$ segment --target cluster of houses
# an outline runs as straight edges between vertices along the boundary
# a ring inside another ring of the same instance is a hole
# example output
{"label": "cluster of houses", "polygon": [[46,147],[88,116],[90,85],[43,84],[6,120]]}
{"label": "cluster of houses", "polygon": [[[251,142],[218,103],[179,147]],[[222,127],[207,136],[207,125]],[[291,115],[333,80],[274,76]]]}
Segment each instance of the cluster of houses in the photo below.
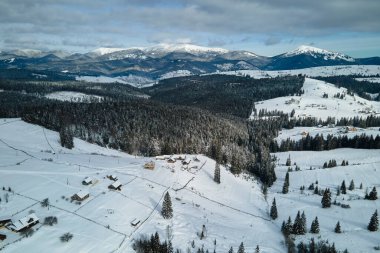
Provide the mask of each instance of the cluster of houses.
{"label": "cluster of houses", "polygon": [[[119,178],[115,175],[110,174],[110,175],[105,176],[112,181],[113,181],[108,187],[108,189],[115,190],[121,190],[122,184],[118,179]],[[80,201],[84,201],[85,199],[89,198],[90,194],[88,190],[84,189],[81,190],[73,195],[71,197],[72,200]],[[82,182],[83,185],[90,185],[95,183],[95,181],[93,178],[89,177],[85,177]]]}
{"label": "cluster of houses", "polygon": [[[191,161],[191,159],[186,157],[186,156],[181,155],[175,156],[162,155],[164,156],[156,156],[156,160],[166,160],[167,163],[174,163],[178,161],[182,161],[180,162],[184,165],[189,165]],[[195,156],[194,161],[198,161],[200,160],[196,157]]]}

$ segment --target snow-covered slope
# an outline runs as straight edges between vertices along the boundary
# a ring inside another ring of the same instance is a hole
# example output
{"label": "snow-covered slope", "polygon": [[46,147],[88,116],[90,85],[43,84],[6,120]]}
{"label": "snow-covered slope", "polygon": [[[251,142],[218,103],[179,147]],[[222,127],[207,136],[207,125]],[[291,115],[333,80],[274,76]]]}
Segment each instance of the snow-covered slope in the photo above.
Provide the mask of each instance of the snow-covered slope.
{"label": "snow-covered slope", "polygon": [[78,92],[66,91],[59,91],[61,92],[56,92],[50,93],[45,96],[46,98],[58,100],[62,101],[81,102],[99,101],[103,98],[101,96],[89,95],[82,93]]}
{"label": "snow-covered slope", "polygon": [[[380,231],[370,233],[367,228],[370,218],[376,209],[380,211],[380,200],[372,201],[363,199],[366,191],[371,190],[375,185],[379,190],[380,174],[378,167],[380,163],[380,150],[336,149],[337,150],[315,152],[309,151],[275,153],[278,160],[276,171],[278,178],[268,195],[269,200],[276,199],[279,217],[275,222],[278,226],[290,216],[293,221],[298,211],[305,211],[308,231],[313,220],[318,217],[320,228],[320,234],[313,234],[309,233],[304,236],[297,236],[296,242],[301,240],[308,241],[313,237],[317,240],[327,240],[331,243],[335,243],[336,248],[342,251],[347,248],[349,252],[361,253],[373,253],[378,252],[373,248],[379,244]],[[351,208],[344,208],[334,205],[324,210],[321,206],[321,200],[322,196],[315,194],[307,188],[313,183],[320,189],[330,188],[332,195],[332,203],[335,199],[338,203],[347,204]],[[285,176],[289,166],[284,165],[290,154],[292,164],[295,163],[300,167],[300,171],[294,171],[295,165],[291,166],[293,170],[289,177],[290,185],[288,194],[281,194]],[[336,190],[341,184],[344,179],[347,187],[353,179],[356,189],[336,197]],[[323,169],[323,163],[335,158],[339,166],[344,159],[351,165]],[[335,224],[339,221],[343,232],[339,234],[334,233]],[[305,186],[305,190],[301,191],[300,186]],[[359,189],[361,182],[363,187]]]}
{"label": "snow-covered slope", "polygon": [[230,51],[229,50],[221,48],[204,47],[191,44],[168,44],[164,43],[156,46],[150,47],[145,48],[144,51],[151,53],[160,52],[185,52],[194,54],[209,53],[216,53],[220,54],[223,53],[227,53]]}
{"label": "snow-covered slope", "polygon": [[[8,203],[4,199],[0,203],[1,216],[10,215],[14,221],[33,212],[41,219],[41,223],[35,226],[33,235],[18,241],[20,235],[0,227],[0,233],[7,235],[7,239],[1,243],[3,252],[86,252],[134,252],[131,248],[134,239],[158,231],[162,240],[167,240],[167,227],[169,226],[174,247],[180,248],[184,253],[194,239],[196,248],[203,246],[211,252],[214,248],[214,240],[217,240],[216,253],[227,252],[230,246],[237,248],[242,240],[247,251],[252,253],[257,244],[266,253],[284,252],[283,238],[279,226],[268,219],[268,204],[262,194],[260,185],[254,180],[243,176],[234,176],[222,167],[221,174],[221,184],[216,184],[213,180],[215,161],[201,155],[197,156],[200,161],[195,161],[193,155],[187,155],[191,160],[190,169],[185,169],[179,161],[172,164],[157,159],[155,170],[147,170],[143,168],[144,163],[153,159],[144,157],[136,157],[74,139],[75,147],[71,150],[60,147],[59,134],[36,125],[28,124],[18,119],[0,119],[0,187],[11,187],[13,192],[8,193]],[[174,216],[171,220],[164,220],[160,214],[163,194],[167,191],[171,194],[173,204]],[[105,177],[110,174],[116,175],[122,184],[121,191],[108,190],[108,186],[113,182]],[[77,201],[70,201],[70,197],[81,190],[88,190],[90,197],[79,204]],[[56,216],[59,222],[53,226],[41,225],[46,216]],[[68,232],[73,234],[73,239],[65,244],[60,241],[58,237]],[[207,230],[206,238],[201,241],[197,235],[204,224]],[[82,185],[82,180],[86,177],[94,178],[94,183],[88,186]],[[49,198],[50,208],[42,207],[40,201]],[[141,221],[139,225],[132,227],[131,222],[136,219]],[[1,197],[7,193],[3,190]]]}
{"label": "snow-covered slope", "polygon": [[264,78],[281,76],[292,75],[296,75],[300,74],[305,75],[309,77],[313,77],[322,76],[322,77],[344,75],[353,75],[374,76],[380,74],[380,65],[342,65],[338,66],[332,66],[314,67],[301,69],[285,70],[268,71],[260,70],[244,70],[221,72],[217,72],[221,74],[236,75],[246,75],[250,76],[254,78]]}
{"label": "snow-covered slope", "polygon": [[78,81],[88,82],[95,83],[115,83],[128,84],[132,86],[137,87],[139,88],[152,86],[155,82],[154,80],[147,78],[139,76],[133,75],[129,75],[127,76],[110,77],[106,76],[77,76],[76,79]]}
{"label": "snow-covered slope", "polygon": [[120,51],[126,50],[126,48],[112,48],[100,47],[102,48],[98,48],[92,51],[92,53],[96,54],[97,55],[103,55],[112,53]]}
{"label": "snow-covered slope", "polygon": [[310,46],[303,45],[292,51],[286,53],[281,56],[282,57],[290,57],[298,55],[307,55],[311,56],[315,58],[320,57],[322,56],[324,60],[342,60],[350,62],[354,62],[355,61],[353,58],[343,54],[329,51],[322,49]]}
{"label": "snow-covered slope", "polygon": [[[295,117],[314,117],[324,119],[328,117],[334,117],[336,118],[360,116],[365,117],[369,115],[380,115],[380,102],[375,101],[371,101],[355,96],[348,95],[346,88],[338,88],[332,84],[310,78],[306,78],[303,88],[304,92],[301,96],[288,96],[276,98],[255,103],[255,106],[257,110],[265,109],[269,111],[279,110],[289,114],[294,108],[295,112]],[[345,95],[343,99],[333,97],[339,93]],[[324,94],[328,94],[328,98],[323,98]]]}

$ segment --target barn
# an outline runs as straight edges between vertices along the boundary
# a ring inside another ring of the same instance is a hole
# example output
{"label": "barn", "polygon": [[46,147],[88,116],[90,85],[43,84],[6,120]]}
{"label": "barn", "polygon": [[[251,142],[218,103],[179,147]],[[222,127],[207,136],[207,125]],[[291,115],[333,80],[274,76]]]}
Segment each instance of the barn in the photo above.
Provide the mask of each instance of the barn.
{"label": "barn", "polygon": [[147,169],[154,170],[155,166],[155,164],[152,160],[151,162],[148,162],[144,164],[144,168]]}
{"label": "barn", "polygon": [[31,227],[38,223],[39,223],[39,218],[35,215],[37,214],[33,213],[18,220],[19,221],[12,222],[12,224],[8,226],[8,228],[14,231],[18,232]]}
{"label": "barn", "polygon": [[115,181],[115,182],[108,186],[108,188],[114,190],[119,190],[120,192],[121,188],[122,185],[120,181]]}
{"label": "barn", "polygon": [[86,190],[82,190],[72,196],[71,199],[73,200],[82,201],[88,198],[89,196],[89,192]]}
{"label": "barn", "polygon": [[84,180],[82,182],[83,185],[89,185],[93,183],[93,179],[91,177],[88,177],[84,178]]}

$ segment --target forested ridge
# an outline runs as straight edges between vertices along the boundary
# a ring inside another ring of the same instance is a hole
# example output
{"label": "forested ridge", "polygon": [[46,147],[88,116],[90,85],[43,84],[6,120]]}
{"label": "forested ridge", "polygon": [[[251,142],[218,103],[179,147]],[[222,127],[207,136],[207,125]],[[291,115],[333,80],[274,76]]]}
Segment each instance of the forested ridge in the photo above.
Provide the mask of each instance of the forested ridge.
{"label": "forested ridge", "polygon": [[[279,111],[270,112],[262,110],[257,112],[253,106],[254,101],[292,94],[301,95],[304,76],[256,80],[246,77],[217,75],[174,78],[144,90],[119,84],[90,84],[70,81],[60,82],[37,82],[0,80],[0,105],[0,117],[22,117],[25,121],[41,125],[53,130],[59,131],[66,136],[74,136],[90,142],[131,153],[147,156],[180,153],[200,153],[205,154],[223,164],[227,164],[233,173],[248,171],[259,177],[262,182],[269,186],[276,180],[274,160],[269,151],[299,150],[301,144],[289,141],[286,145],[272,141],[282,128],[292,128],[296,126],[312,126],[334,123],[341,125],[353,124],[366,127],[379,125],[380,119],[375,117],[364,119],[359,118],[336,120],[332,118],[322,121],[314,118],[296,119]],[[75,103],[46,99],[44,95],[58,91],[73,91],[102,96],[103,100]],[[246,120],[252,110],[258,115],[254,120]],[[376,141],[370,139],[370,144]],[[377,147],[377,143],[370,146]]]}

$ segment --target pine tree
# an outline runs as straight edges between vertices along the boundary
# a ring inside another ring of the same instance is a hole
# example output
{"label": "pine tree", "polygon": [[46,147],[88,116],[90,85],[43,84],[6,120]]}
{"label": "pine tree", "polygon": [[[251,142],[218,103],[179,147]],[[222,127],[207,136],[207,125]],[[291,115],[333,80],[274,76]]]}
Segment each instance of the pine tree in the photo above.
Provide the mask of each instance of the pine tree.
{"label": "pine tree", "polygon": [[322,205],[322,208],[327,208],[331,207],[331,194],[329,188],[328,188],[324,191],[323,196],[321,201]]}
{"label": "pine tree", "polygon": [[245,253],[244,245],[242,241],[238,249],[237,253]]}
{"label": "pine tree", "polygon": [[174,251],[172,244],[173,243],[169,240],[167,248],[167,253],[173,253],[173,249]]}
{"label": "pine tree", "polygon": [[219,184],[220,184],[221,180],[220,182],[220,167],[219,163],[216,163],[214,173],[214,181]]}
{"label": "pine tree", "polygon": [[286,161],[286,166],[291,166],[291,163],[290,154]]}
{"label": "pine tree", "polygon": [[71,132],[68,127],[62,126],[59,133],[60,134],[60,138],[61,146],[64,147],[69,148],[67,149],[72,149],[74,146],[73,138],[73,134]]}
{"label": "pine tree", "polygon": [[335,233],[341,233],[341,229],[340,222],[338,221],[334,230]]}
{"label": "pine tree", "polygon": [[166,192],[162,206],[162,212],[161,210],[162,215],[165,219],[169,219],[173,217],[173,213],[172,204],[170,196],[168,192]]}
{"label": "pine tree", "polygon": [[355,187],[354,182],[352,179],[351,181],[348,189],[351,191],[354,190]]}
{"label": "pine tree", "polygon": [[289,172],[287,172],[285,178],[285,180],[283,186],[282,192],[283,194],[287,194],[289,190]]}
{"label": "pine tree", "polygon": [[293,232],[292,230],[293,226],[292,221],[290,216],[289,216],[286,224],[285,225],[284,234],[287,235],[291,234]]}
{"label": "pine tree", "polygon": [[298,211],[295,219],[293,225],[292,229],[292,233],[297,235],[301,234],[302,226],[302,222],[300,214],[300,211]]}
{"label": "pine tree", "polygon": [[312,222],[310,231],[311,233],[318,234],[320,231],[318,217],[316,217],[313,222]]}
{"label": "pine tree", "polygon": [[301,222],[302,228],[301,233],[302,235],[307,233],[307,223],[306,216],[303,210],[301,217],[302,224]]}
{"label": "pine tree", "polygon": [[344,194],[346,194],[346,186],[345,181],[344,179],[341,185],[341,189],[340,187],[341,190],[341,193]]}
{"label": "pine tree", "polygon": [[232,246],[231,246],[228,252],[229,253],[234,253]]}
{"label": "pine tree", "polygon": [[368,227],[367,227],[369,231],[377,231],[379,226],[378,216],[377,209],[371,217]]}
{"label": "pine tree", "polygon": [[377,200],[377,192],[376,187],[373,187],[373,188],[369,194],[368,197],[369,200]]}
{"label": "pine tree", "polygon": [[359,187],[359,189],[363,189],[363,184],[361,183]]}
{"label": "pine tree", "polygon": [[278,215],[276,204],[276,201],[274,197],[270,211],[270,216],[273,220],[277,219]]}
{"label": "pine tree", "polygon": [[257,245],[255,251],[255,253],[260,253],[260,250],[259,245]]}

